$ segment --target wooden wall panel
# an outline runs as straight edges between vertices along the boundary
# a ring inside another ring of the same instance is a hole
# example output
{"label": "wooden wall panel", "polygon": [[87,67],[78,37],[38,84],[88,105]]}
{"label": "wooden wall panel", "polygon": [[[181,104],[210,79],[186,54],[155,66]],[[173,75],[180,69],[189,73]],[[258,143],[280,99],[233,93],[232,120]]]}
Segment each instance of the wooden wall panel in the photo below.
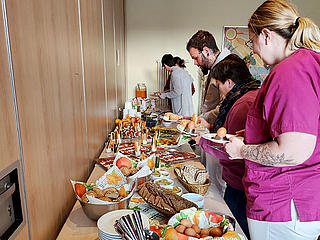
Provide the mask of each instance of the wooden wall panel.
{"label": "wooden wall panel", "polygon": [[107,129],[106,112],[105,76],[104,75],[104,56],[102,19],[101,0],[93,0],[89,1],[85,0],[80,0],[82,38],[83,46],[84,70],[86,101],[87,121],[89,160],[90,158],[91,164],[93,159],[98,157],[102,149],[106,136]]}
{"label": "wooden wall panel", "polygon": [[106,73],[107,73],[106,77],[107,99],[107,114],[108,128],[108,132],[112,131],[114,127],[114,119],[118,117],[117,96],[117,91],[118,85],[117,87],[116,71],[115,67],[116,63],[115,46],[114,12],[113,10],[114,6],[114,0],[104,0],[104,10],[103,8],[104,16],[104,28],[106,52],[105,51],[106,57]]}
{"label": "wooden wall panel", "polygon": [[[18,141],[17,128],[14,107],[14,103],[11,84],[11,80],[9,66],[8,54],[6,46],[6,42],[4,28],[4,22],[2,16],[2,4],[0,7],[1,16],[0,19],[0,64],[1,68],[0,75],[0,127],[0,150],[1,154],[0,163],[0,171],[6,168],[17,160],[21,160],[19,154],[19,148]],[[18,234],[16,238],[18,240],[25,240],[29,238],[28,233],[27,219],[25,207],[25,202],[22,198],[22,203],[25,214],[25,224],[23,228]],[[23,182],[20,182],[21,190],[23,191],[24,186]],[[22,191],[22,196],[24,198],[24,193]]]}
{"label": "wooden wall panel", "polygon": [[[114,119],[118,117],[118,107],[123,107],[126,85],[124,75],[124,42],[123,1],[111,0],[80,1],[80,6],[77,0],[23,0],[6,0],[9,30],[19,118],[23,159],[24,164],[31,236],[32,239],[55,239],[67,216],[75,200],[69,179],[86,180],[92,159],[98,155],[103,145],[106,130],[111,131],[114,127]],[[0,115],[1,129],[6,129],[0,133],[1,150],[5,157],[1,159],[1,166],[10,164],[12,159],[18,159],[19,155],[16,126],[11,91],[9,71],[4,39],[4,33],[0,37],[0,61],[2,68],[0,75],[1,86],[0,91],[0,110],[9,114]],[[17,239],[28,239],[28,229],[24,227]],[[82,74],[81,50],[83,52],[84,76]],[[118,49],[119,62],[118,67],[116,60],[116,49]],[[82,31],[82,49],[80,43],[80,24]],[[0,33],[3,33],[3,23],[0,22]],[[80,8],[81,22],[79,23],[78,6]],[[103,32],[106,36],[103,43]],[[82,87],[84,78],[85,89]]]}
{"label": "wooden wall panel", "polygon": [[49,1],[37,0],[9,0],[7,4],[8,23],[13,59],[13,65],[16,84],[17,101],[20,120],[22,147],[25,168],[26,186],[30,219],[31,239],[55,239],[67,216],[75,200],[69,179],[85,180],[88,175],[88,166],[82,76],[80,37],[78,14],[78,2],[74,0],[54,0]]}
{"label": "wooden wall panel", "polygon": [[11,80],[9,68],[8,55],[6,47],[6,42],[4,29],[4,25],[2,15],[2,6],[0,6],[1,13],[0,22],[0,64],[1,68],[0,75],[0,124],[0,150],[1,154],[0,163],[1,167],[0,170],[7,167],[11,164],[19,159],[19,151],[16,121],[15,117],[13,96],[12,93]]}
{"label": "wooden wall panel", "polygon": [[[124,36],[124,4],[123,0],[118,1],[114,0],[114,10],[115,22],[114,26],[115,30],[115,40],[117,57],[116,62],[116,67],[117,91],[117,101],[119,106],[124,106],[124,104],[126,100],[126,90],[125,67],[125,55],[124,51],[125,47]],[[129,86],[134,88],[136,86]]]}

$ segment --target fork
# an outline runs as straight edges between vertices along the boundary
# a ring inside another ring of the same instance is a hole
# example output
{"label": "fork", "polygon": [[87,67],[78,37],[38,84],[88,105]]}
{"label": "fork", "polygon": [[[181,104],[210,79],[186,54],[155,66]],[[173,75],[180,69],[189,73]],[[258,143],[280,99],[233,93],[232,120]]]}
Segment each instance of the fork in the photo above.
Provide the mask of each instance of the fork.
{"label": "fork", "polygon": [[225,147],[223,146],[215,146],[207,144],[206,145],[214,149],[223,153],[227,153],[219,148]]}

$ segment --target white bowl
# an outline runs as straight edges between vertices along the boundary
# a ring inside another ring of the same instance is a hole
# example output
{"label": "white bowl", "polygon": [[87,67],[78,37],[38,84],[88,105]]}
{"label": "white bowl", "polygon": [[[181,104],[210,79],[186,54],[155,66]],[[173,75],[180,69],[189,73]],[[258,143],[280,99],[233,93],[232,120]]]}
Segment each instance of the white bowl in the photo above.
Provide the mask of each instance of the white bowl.
{"label": "white bowl", "polygon": [[162,123],[165,127],[169,127],[171,125],[171,121],[162,121]]}
{"label": "white bowl", "polygon": [[182,195],[182,197],[190,201],[195,203],[196,205],[197,203],[198,208],[203,208],[204,206],[204,197],[202,195],[194,193],[186,193]]}
{"label": "white bowl", "polygon": [[[170,186],[174,184],[174,181],[168,178],[161,177],[153,181],[156,183],[160,185],[160,187]],[[162,180],[166,180],[168,183],[169,184],[164,184],[158,182]]]}
{"label": "white bowl", "polygon": [[[168,189],[172,189],[176,186],[172,185],[168,185],[170,186],[164,186],[162,187]],[[181,196],[182,194],[182,189],[178,186],[177,186],[180,190],[180,192],[176,193],[177,195]]]}
{"label": "white bowl", "polygon": [[160,176],[156,176],[152,174],[152,178],[155,180],[161,178],[170,178],[170,173],[166,171],[162,170],[158,171],[159,170],[154,170],[160,172]]}

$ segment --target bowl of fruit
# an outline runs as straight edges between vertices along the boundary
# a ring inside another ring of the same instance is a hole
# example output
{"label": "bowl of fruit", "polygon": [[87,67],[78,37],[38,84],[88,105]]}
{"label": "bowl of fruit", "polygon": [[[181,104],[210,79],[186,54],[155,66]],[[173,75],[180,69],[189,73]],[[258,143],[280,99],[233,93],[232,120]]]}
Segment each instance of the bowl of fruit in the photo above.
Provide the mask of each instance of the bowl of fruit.
{"label": "bowl of fruit", "polygon": [[200,211],[193,207],[194,208],[185,209],[176,214],[170,218],[168,222],[168,226],[164,229],[163,234],[166,240],[180,239],[191,240],[201,239],[206,240],[217,240],[232,239],[243,240],[246,238],[234,231],[234,220],[230,217],[218,214],[208,211]]}

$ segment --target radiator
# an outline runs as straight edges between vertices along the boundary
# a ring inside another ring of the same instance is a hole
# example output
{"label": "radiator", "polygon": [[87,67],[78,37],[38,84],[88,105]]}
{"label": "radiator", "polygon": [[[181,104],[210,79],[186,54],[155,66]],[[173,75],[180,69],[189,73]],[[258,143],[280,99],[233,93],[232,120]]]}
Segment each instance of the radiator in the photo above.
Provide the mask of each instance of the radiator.
{"label": "radiator", "polygon": [[[157,82],[157,83],[156,87],[158,92],[162,92],[164,91],[164,87],[168,78],[169,75],[169,71],[168,71],[163,67],[162,66],[161,60],[157,60],[156,63]],[[157,107],[161,107],[161,109],[170,107],[168,105],[168,99],[160,99],[157,104]]]}

